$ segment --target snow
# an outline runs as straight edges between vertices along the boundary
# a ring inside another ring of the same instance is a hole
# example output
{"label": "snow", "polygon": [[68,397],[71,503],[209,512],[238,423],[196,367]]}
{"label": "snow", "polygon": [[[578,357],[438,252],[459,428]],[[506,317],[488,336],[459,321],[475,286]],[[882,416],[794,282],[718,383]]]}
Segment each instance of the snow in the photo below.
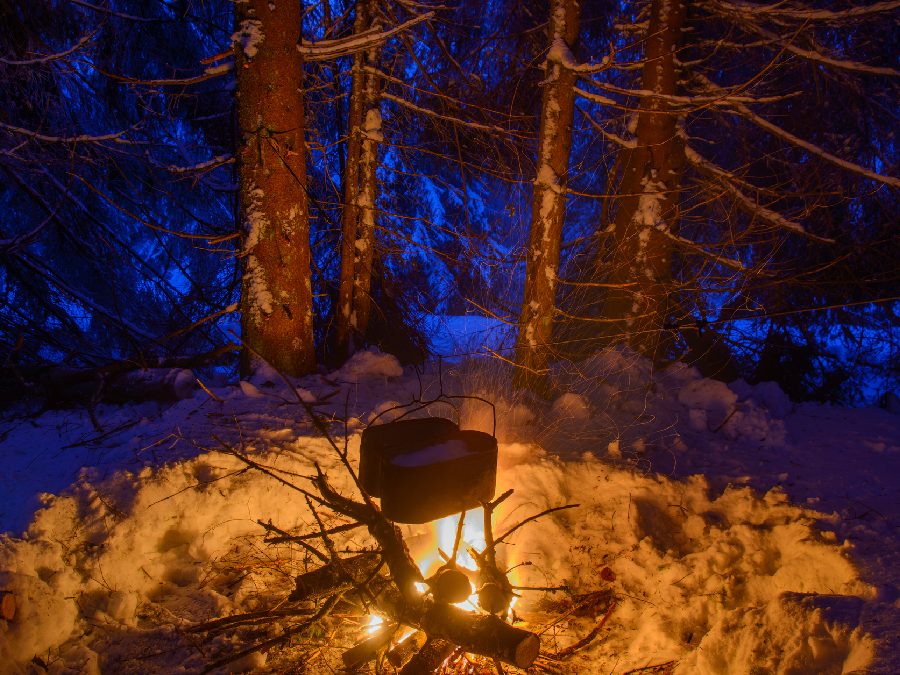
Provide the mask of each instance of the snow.
{"label": "snow", "polygon": [[248,19],[241,22],[238,29],[232,36],[232,41],[240,46],[245,55],[249,59],[253,59],[257,54],[259,50],[259,45],[264,41],[264,34],[262,30],[262,21],[253,19]]}
{"label": "snow", "polygon": [[659,227],[661,223],[664,223],[661,211],[661,200],[666,191],[666,185],[661,181],[646,177],[642,180],[643,190],[639,200],[638,206],[632,220],[634,224],[641,225],[645,227]]}
{"label": "snow", "polygon": [[678,394],[678,400],[690,410],[704,412],[716,427],[721,425],[734,413],[738,395],[731,390],[725,383],[713,380],[697,380],[686,385]]}
{"label": "snow", "polygon": [[[898,672],[900,571],[896,524],[900,510],[895,477],[900,469],[900,417],[878,409],[847,409],[815,404],[793,405],[773,383],[729,385],[701,378],[695,369],[677,365],[662,371],[624,348],[554,368],[555,401],[543,402],[513,395],[497,364],[458,363],[438,374],[433,366],[417,377],[391,357],[374,351],[357,353],[341,370],[291,382],[306,400],[315,403],[339,441],[348,417],[350,461],[356,462],[363,418],[438,390],[481,394],[497,408],[472,399],[419,413],[451,415],[464,428],[490,431],[496,420],[499,444],[498,491],[516,490],[495,514],[498,533],[546,507],[575,503],[581,506],[538,519],[516,531],[498,553],[514,571],[517,586],[567,586],[576,594],[609,587],[619,599],[600,640],[567,664],[574,673],[618,673],[675,659],[677,674]],[[193,673],[232,646],[226,636],[207,640],[201,653],[183,627],[198,621],[273,605],[288,592],[284,574],[302,570],[298,547],[263,545],[260,519],[287,530],[316,528],[301,494],[246,466],[228,450],[232,448],[288,476],[308,476],[316,461],[343,494],[355,491],[329,443],[319,437],[283,380],[261,368],[243,386],[207,383],[215,399],[200,390],[175,404],[99,405],[95,414],[105,430],[96,431],[84,410],[14,410],[0,424],[0,495],[0,563],[0,589],[13,591],[19,605],[14,621],[0,622],[0,672],[25,673],[35,655],[57,672]],[[299,646],[251,655],[229,671],[286,672]],[[565,645],[586,634],[598,617],[567,617],[541,636],[546,648]],[[528,621],[543,622],[551,594],[525,592],[515,610]],[[414,555],[426,545],[422,526],[403,526]],[[353,531],[334,537],[338,548],[372,543]],[[426,452],[445,459],[458,450],[443,444]],[[334,655],[354,641],[337,639]]]}
{"label": "snow", "polygon": [[262,323],[263,315],[267,316],[273,313],[275,300],[265,280],[265,272],[254,255],[248,256],[244,275],[248,298],[247,307],[253,321],[258,325]]}
{"label": "snow", "polygon": [[381,353],[378,349],[372,349],[355,353],[346,364],[334,373],[334,377],[339,381],[346,382],[355,382],[374,377],[398,377],[403,374],[403,370],[398,361],[393,355]]}
{"label": "snow", "polygon": [[556,416],[566,416],[570,418],[574,421],[582,421],[590,418],[590,405],[587,399],[582,395],[570,392],[566,392],[560,396],[553,402],[552,411]]}
{"label": "snow", "polygon": [[579,65],[577,61],[563,38],[557,35],[553,40],[547,55],[547,61],[557,63],[570,70],[577,70]]}
{"label": "snow", "polygon": [[231,71],[234,65],[228,63],[212,66],[206,67],[204,70],[204,74],[208,75],[213,76],[224,74]]}
{"label": "snow", "polygon": [[380,143],[384,142],[382,127],[382,116],[379,108],[370,108],[366,113],[363,128],[366,139]]}

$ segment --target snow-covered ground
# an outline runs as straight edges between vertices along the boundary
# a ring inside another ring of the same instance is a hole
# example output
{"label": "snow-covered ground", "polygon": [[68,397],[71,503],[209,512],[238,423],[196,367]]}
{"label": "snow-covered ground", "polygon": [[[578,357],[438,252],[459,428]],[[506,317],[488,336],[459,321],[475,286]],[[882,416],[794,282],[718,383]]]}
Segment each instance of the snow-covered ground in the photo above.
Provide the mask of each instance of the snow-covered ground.
{"label": "snow-covered ground", "polygon": [[[500,444],[498,491],[515,488],[494,519],[498,532],[542,509],[574,502],[581,506],[528,523],[500,550],[520,586],[568,586],[572,594],[610,589],[618,600],[598,641],[564,666],[572,673],[617,673],[676,660],[676,673],[899,673],[900,569],[898,474],[900,467],[900,417],[879,409],[847,409],[807,404],[795,406],[773,384],[725,386],[678,364],[655,374],[644,360],[622,351],[610,351],[553,373],[559,396],[548,402],[511,397],[502,367],[483,359],[415,373],[383,355],[364,352],[336,373],[298,380],[299,394],[330,419],[336,437],[348,430],[351,456],[358,450],[359,432],[380,410],[442,392],[479,394],[497,407],[472,399],[431,406],[428,413],[458,418],[462,427],[496,431]],[[14,412],[0,424],[0,532],[0,591],[12,591],[18,605],[12,621],[0,621],[0,672],[194,673],[233,647],[228,636],[202,641],[185,629],[197,621],[270,606],[292,589],[291,575],[303,570],[300,548],[262,545],[261,519],[286,530],[315,528],[302,496],[226,452],[232,448],[300,483],[318,461],[335,485],[350,493],[352,483],[285,383],[271,372],[237,386],[213,386],[173,405],[102,406],[95,412],[103,431],[96,431],[85,411]],[[525,591],[515,610],[537,630],[555,618],[552,601],[560,595]],[[285,672],[304,646],[253,655],[232,666],[232,671]],[[542,633],[543,645],[551,650],[580,638],[602,617],[568,618]],[[407,539],[417,558],[435,546],[427,526],[407,526]],[[359,637],[344,620],[332,646],[336,657]],[[367,544],[359,533],[347,533],[337,544]]]}

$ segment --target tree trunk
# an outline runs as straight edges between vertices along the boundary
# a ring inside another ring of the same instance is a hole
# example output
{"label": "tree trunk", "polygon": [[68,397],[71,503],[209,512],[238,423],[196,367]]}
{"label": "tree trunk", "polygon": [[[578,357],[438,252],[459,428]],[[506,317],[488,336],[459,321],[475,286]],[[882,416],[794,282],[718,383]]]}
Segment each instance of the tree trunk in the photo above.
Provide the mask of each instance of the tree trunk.
{"label": "tree trunk", "polygon": [[239,152],[239,202],[243,225],[241,321],[242,337],[246,347],[241,358],[244,375],[253,370],[254,352],[287,375],[302,375],[315,367],[310,259],[309,216],[306,189],[306,152],[304,132],[303,69],[296,47],[300,31],[302,7],[300,2],[271,3],[266,0],[249,0],[235,4],[236,24],[234,42],[237,76],[237,107],[241,136]]}
{"label": "tree trunk", "polygon": [[[343,184],[344,200],[342,214],[341,261],[338,304],[335,314],[335,345],[334,354],[336,361],[342,361],[350,355],[350,343],[352,335],[351,320],[353,306],[354,254],[358,219],[359,163],[366,87],[365,62],[365,52],[359,52],[354,55],[351,76],[351,87],[347,126],[347,157],[344,165]],[[366,0],[358,0],[355,7],[354,34],[358,35],[367,29]]]}
{"label": "tree trunk", "polygon": [[[380,86],[377,75],[365,70],[366,66],[377,67],[380,56],[380,47],[374,46],[367,51],[355,55],[352,76],[350,106],[348,122],[348,151],[344,180],[344,207],[342,223],[341,271],[335,345],[336,358],[343,359],[350,355],[365,337],[371,313],[371,287],[375,239],[375,206],[377,195],[378,144],[383,141],[380,105]],[[359,0],[356,5],[355,34],[378,26],[374,0]]]}
{"label": "tree trunk", "polygon": [[550,354],[561,237],[564,220],[568,163],[571,147],[576,73],[568,67],[573,63],[572,51],[577,43],[579,31],[580,6],[577,0],[552,0],[550,23],[550,48],[546,62],[546,77],[542,99],[537,173],[534,184],[529,245],[527,251],[525,287],[516,350],[515,384],[540,391],[546,386],[546,375]]}
{"label": "tree trunk", "polygon": [[[635,147],[623,150],[622,177],[614,204],[616,211],[611,233],[615,246],[609,264],[606,280],[613,285],[604,303],[602,317],[612,321],[605,326],[612,341],[625,341],[637,350],[653,358],[660,355],[661,336],[669,308],[669,296],[672,289],[671,266],[674,234],[678,224],[679,190],[685,160],[683,142],[677,135],[678,114],[670,109],[666,101],[654,96],[645,96],[640,101],[637,122]],[[676,50],[681,38],[687,1],[653,0],[646,37],[641,89],[665,96],[677,94]]]}

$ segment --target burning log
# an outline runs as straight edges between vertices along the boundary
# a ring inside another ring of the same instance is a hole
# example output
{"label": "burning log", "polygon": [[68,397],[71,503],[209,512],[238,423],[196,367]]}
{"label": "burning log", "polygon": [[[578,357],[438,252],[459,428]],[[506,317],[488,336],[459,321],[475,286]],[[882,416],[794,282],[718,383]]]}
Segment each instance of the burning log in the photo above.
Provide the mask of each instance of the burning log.
{"label": "burning log", "polygon": [[532,665],[540,650],[540,639],[535,633],[514,627],[493,615],[477,615],[451,605],[442,605],[434,604],[423,614],[419,626],[430,636],[446,639],[466,651],[504,662],[523,669]]}
{"label": "burning log", "polygon": [[387,652],[386,657],[389,663],[399,670],[407,663],[423,648],[427,641],[427,635],[421,631],[415,631],[397,644]]}
{"label": "burning log", "polygon": [[483,505],[484,521],[485,549],[481,553],[471,550],[471,554],[476,561],[479,571],[479,586],[478,591],[479,605],[486,611],[492,614],[505,613],[511,604],[514,592],[505,572],[498,567],[496,559],[496,546],[492,531],[492,518],[494,510],[512,494],[513,490],[508,490],[495,500]]}
{"label": "burning log", "polygon": [[436,602],[440,603],[451,604],[462,602],[468,598],[472,591],[472,587],[467,575],[454,565],[448,564],[441,567],[433,576],[425,581],[429,587]]}
{"label": "burning log", "polygon": [[[419,594],[412,600],[407,599],[391,581],[382,575],[375,574],[369,585],[360,585],[354,593],[362,600],[369,600],[374,596],[375,609],[393,622],[416,628],[433,640],[439,638],[447,641],[466,651],[523,668],[530,666],[537,656],[540,648],[540,639],[535,633],[515,627],[496,616],[473,613]],[[318,591],[324,583],[346,584],[348,575],[337,572],[332,562],[319,569],[297,577],[298,588],[291,594],[290,599],[307,599],[302,589],[312,588]],[[343,567],[348,568],[361,576],[369,562],[360,556],[341,561]]]}
{"label": "burning log", "polygon": [[446,659],[450,657],[456,648],[452,643],[441,639],[429,639],[399,671],[399,675],[430,675],[436,671]]}
{"label": "burning log", "polygon": [[476,614],[448,604],[437,603],[431,598],[421,596],[413,602],[409,602],[395,589],[388,585],[376,599],[376,608],[394,621],[419,629],[431,639],[439,638],[452,643],[464,651],[499,660],[520,668],[527,668],[533,663],[540,650],[540,638],[534,633],[514,626],[493,615]]}
{"label": "burning log", "polygon": [[373,659],[383,650],[388,646],[397,629],[397,625],[383,627],[371,636],[357,644],[342,654],[342,660],[346,669],[352,670]]}

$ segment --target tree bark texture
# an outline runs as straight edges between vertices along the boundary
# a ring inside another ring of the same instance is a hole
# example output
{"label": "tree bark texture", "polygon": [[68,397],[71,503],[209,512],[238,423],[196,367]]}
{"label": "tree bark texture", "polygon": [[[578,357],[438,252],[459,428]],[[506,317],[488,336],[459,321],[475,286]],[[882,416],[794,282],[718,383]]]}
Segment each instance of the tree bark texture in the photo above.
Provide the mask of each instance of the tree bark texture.
{"label": "tree bark texture", "polygon": [[[342,220],[341,267],[338,305],[336,316],[335,346],[336,358],[342,361],[355,350],[355,346],[364,340],[371,313],[371,298],[370,294],[375,243],[375,208],[377,193],[378,144],[383,141],[380,107],[380,85],[377,75],[366,67],[377,68],[380,57],[380,47],[374,46],[368,50],[355,54],[353,63],[348,121],[348,140],[344,179],[344,200]],[[358,34],[379,26],[374,0],[357,0],[354,32]]]}
{"label": "tree bark texture", "polygon": [[[678,113],[659,97],[648,95],[640,99],[634,147],[623,150],[622,175],[614,202],[615,214],[612,231],[614,248],[609,260],[600,263],[600,272],[613,287],[608,293],[601,316],[612,321],[605,325],[613,342],[626,342],[639,351],[653,358],[658,356],[663,328],[669,309],[669,298],[672,288],[671,268],[674,236],[678,224],[679,200],[678,193],[685,161],[683,141],[677,134]],[[687,0],[652,0],[646,38],[641,90],[664,96],[677,94],[676,50],[681,40]],[[609,265],[604,275],[602,265]]]}
{"label": "tree bark texture", "polygon": [[251,372],[255,353],[289,376],[308,373],[315,367],[308,203],[306,189],[306,152],[304,132],[303,65],[296,48],[300,32],[302,3],[249,0],[235,4],[236,30],[233,38],[237,76],[237,106],[240,129],[239,168],[240,183],[239,198],[243,232],[242,246],[243,274],[241,301],[241,330],[246,349],[242,358],[242,372]]}
{"label": "tree bark texture", "polygon": [[516,350],[515,384],[540,391],[545,385],[547,368],[552,349],[551,343],[562,230],[564,222],[568,165],[571,146],[575,88],[577,74],[567,66],[573,62],[572,52],[579,38],[580,6],[578,0],[553,0],[551,4],[550,31],[550,47],[547,58],[541,110],[537,174],[534,182],[529,243],[527,251],[525,286]]}
{"label": "tree bark texture", "polygon": [[[365,101],[365,85],[366,77],[364,69],[366,57],[364,52],[358,52],[353,57],[347,127],[347,156],[344,164],[341,257],[339,292],[335,329],[335,358],[342,361],[349,355],[351,335],[351,317],[353,306],[354,252],[358,219],[359,163],[362,125]],[[356,4],[354,26],[354,33],[359,34],[366,30],[368,22],[366,16],[366,0],[358,0]]]}

